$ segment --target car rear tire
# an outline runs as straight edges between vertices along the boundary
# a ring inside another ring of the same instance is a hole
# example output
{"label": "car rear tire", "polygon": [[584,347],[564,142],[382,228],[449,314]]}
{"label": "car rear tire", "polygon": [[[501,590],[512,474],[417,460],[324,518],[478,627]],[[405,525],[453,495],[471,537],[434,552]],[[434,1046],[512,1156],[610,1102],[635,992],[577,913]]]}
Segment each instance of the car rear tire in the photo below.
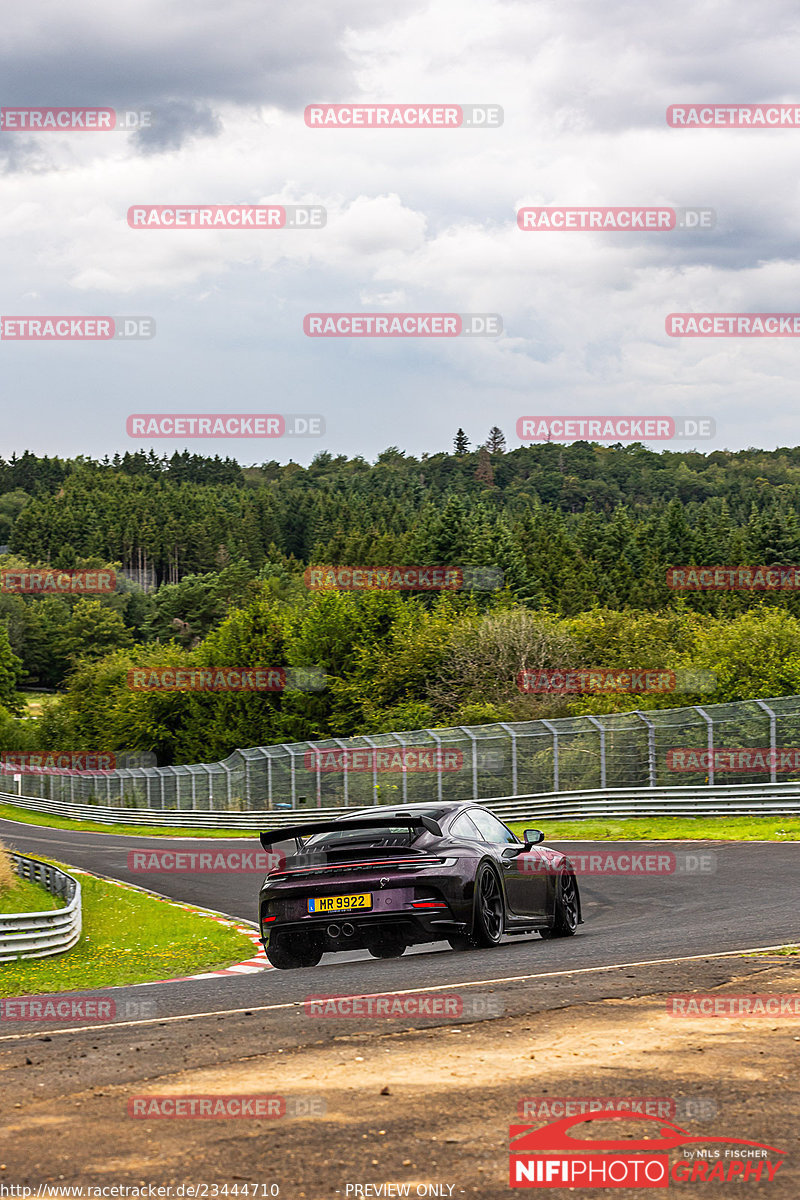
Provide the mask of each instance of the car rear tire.
{"label": "car rear tire", "polygon": [[552,927],[539,931],[544,940],[553,937],[567,937],[575,934],[579,920],[579,907],[577,883],[573,874],[568,871],[563,871],[559,877],[555,904],[554,923]]}
{"label": "car rear tire", "polygon": [[304,968],[316,966],[321,959],[323,951],[321,941],[309,939],[298,939],[290,948],[280,941],[266,948],[266,957],[273,967],[283,970]]}
{"label": "car rear tire", "polygon": [[475,949],[475,944],[468,935],[461,934],[459,935],[453,935],[447,938],[447,940],[452,949],[460,952]]}
{"label": "car rear tire", "polygon": [[402,956],[406,949],[406,943],[388,939],[366,946],[370,955],[378,959],[390,959]]}
{"label": "car rear tire", "polygon": [[474,946],[481,948],[490,948],[498,945],[502,937],[504,928],[504,901],[499,879],[492,867],[485,863],[480,866],[476,877],[475,890],[475,906],[471,939]]}

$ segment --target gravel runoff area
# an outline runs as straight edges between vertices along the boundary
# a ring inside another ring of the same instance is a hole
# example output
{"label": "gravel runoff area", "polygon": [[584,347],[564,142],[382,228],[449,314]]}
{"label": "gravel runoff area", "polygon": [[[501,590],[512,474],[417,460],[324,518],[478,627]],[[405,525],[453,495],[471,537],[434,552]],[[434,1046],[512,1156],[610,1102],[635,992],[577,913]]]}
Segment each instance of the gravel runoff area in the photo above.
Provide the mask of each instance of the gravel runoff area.
{"label": "gravel runoff area", "polygon": [[[492,992],[502,1014],[483,1021],[312,1019],[300,1011],[254,1012],[61,1034],[45,1030],[0,1042],[0,1105],[4,1114],[0,1183],[43,1187],[40,1196],[60,1195],[58,1187],[126,1185],[132,1189],[155,1184],[171,1188],[161,1196],[189,1196],[188,1184],[228,1186],[227,1195],[279,1195],[287,1200],[403,1195],[509,1197],[508,1126],[525,1120],[540,1124],[561,1114],[520,1117],[520,1103],[531,1099],[649,1097],[692,1133],[747,1139],[780,1147],[787,1157],[771,1183],[670,1183],[686,1197],[749,1195],[794,1200],[800,1195],[800,1017],[676,1018],[667,1014],[668,994],[708,991],[716,996],[800,993],[800,957],[763,955],[619,970],[575,977],[567,992],[549,993],[545,983],[505,1002],[502,986]],[[139,1097],[283,1095],[293,1114],[275,1119],[141,1119],[128,1116],[129,1103]],[[651,1189],[612,1190],[613,1196],[653,1196]],[[557,1198],[577,1193],[553,1187],[544,1193]]]}

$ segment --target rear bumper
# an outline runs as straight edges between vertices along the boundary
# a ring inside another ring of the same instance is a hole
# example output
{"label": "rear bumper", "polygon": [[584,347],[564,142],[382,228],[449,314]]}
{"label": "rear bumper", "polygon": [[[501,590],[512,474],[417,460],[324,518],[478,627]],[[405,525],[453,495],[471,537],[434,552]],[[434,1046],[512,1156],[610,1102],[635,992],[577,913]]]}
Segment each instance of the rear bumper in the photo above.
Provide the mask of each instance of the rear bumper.
{"label": "rear bumper", "polygon": [[406,909],[405,911],[314,915],[310,919],[278,921],[261,926],[261,939],[265,949],[279,939],[285,938],[290,942],[309,938],[322,943],[325,952],[367,948],[372,944],[387,939],[398,940],[408,946],[445,939],[454,934],[466,931],[466,923],[455,919],[446,909],[421,912]]}

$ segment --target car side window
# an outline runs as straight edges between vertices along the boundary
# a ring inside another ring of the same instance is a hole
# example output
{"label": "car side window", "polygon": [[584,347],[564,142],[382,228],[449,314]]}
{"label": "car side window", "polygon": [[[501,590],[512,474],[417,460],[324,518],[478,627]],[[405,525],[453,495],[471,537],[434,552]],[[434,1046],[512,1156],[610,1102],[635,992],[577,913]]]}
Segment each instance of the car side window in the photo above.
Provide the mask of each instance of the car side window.
{"label": "car side window", "polygon": [[518,839],[507,827],[492,814],[485,810],[473,809],[468,812],[471,820],[477,828],[482,839],[491,843],[512,844],[518,844]]}
{"label": "car side window", "polygon": [[478,830],[470,818],[466,813],[462,813],[455,819],[450,827],[450,832],[453,836],[471,839],[483,840],[483,836]]}

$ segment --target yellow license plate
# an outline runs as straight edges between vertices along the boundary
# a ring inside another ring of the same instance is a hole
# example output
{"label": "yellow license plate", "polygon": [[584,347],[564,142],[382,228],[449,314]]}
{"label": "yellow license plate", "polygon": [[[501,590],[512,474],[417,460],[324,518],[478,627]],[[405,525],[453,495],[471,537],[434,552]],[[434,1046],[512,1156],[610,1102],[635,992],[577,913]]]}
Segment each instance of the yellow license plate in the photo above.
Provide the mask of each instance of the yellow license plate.
{"label": "yellow license plate", "polygon": [[308,899],[308,912],[344,912],[372,909],[372,895],[367,893],[352,895],[323,897]]}

